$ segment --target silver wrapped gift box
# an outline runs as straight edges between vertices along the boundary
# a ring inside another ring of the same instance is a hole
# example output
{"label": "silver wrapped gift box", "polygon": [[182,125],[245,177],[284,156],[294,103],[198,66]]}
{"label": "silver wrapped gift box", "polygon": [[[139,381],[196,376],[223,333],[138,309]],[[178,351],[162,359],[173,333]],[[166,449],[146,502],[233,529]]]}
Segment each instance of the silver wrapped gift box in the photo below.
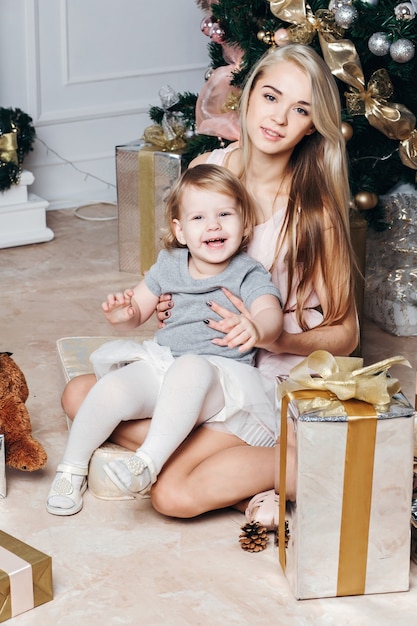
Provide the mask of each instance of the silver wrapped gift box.
{"label": "silver wrapped gift box", "polygon": [[[282,401],[279,486],[280,502],[278,543],[279,559],[295,598],[302,599],[405,591],[409,588],[410,552],[410,515],[412,498],[414,409],[402,393],[395,393],[383,410],[368,403],[353,399],[341,402],[329,390],[305,389],[286,393]],[[292,426],[295,434],[296,466],[296,497],[286,501],[287,441],[291,441]]]}
{"label": "silver wrapped gift box", "polygon": [[116,147],[116,160],[118,219],[119,258],[119,270],[134,273],[143,273],[155,262],[161,246],[161,232],[165,224],[165,205],[167,197],[173,185],[180,175],[182,164],[180,152],[166,152],[140,140],[128,144]]}

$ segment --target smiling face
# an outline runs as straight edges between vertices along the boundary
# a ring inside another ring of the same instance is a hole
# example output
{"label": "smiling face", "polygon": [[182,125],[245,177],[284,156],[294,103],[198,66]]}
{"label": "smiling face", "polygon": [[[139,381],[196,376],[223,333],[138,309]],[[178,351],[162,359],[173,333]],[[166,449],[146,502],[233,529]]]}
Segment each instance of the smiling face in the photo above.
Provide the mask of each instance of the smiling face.
{"label": "smiling face", "polygon": [[257,79],[250,94],[246,117],[246,125],[247,133],[251,141],[252,148],[266,154],[285,154],[289,158],[294,148],[304,136],[310,135],[315,131],[311,114],[311,85],[307,74],[297,65],[289,61],[281,61],[272,66],[264,68],[263,72]]}
{"label": "smiling face", "polygon": [[195,275],[214,275],[223,271],[227,266],[231,258],[240,248],[244,231],[244,226],[239,204],[234,197],[218,192],[201,189],[188,185],[183,191],[181,198],[179,219],[173,219],[173,227],[177,240],[182,244],[187,246],[190,252],[190,272]]}

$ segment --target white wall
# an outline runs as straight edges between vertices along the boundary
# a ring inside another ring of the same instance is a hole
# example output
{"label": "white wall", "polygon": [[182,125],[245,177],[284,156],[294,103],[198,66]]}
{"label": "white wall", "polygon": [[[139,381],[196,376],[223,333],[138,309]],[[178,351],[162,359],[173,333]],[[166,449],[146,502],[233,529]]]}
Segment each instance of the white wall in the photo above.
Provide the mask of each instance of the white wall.
{"label": "white wall", "polygon": [[207,51],[208,38],[201,33],[200,24],[203,14],[193,0],[1,0],[0,23],[0,107],[20,108],[31,116],[38,136],[33,151],[24,161],[24,167],[34,173],[35,180],[30,190],[51,202],[50,208],[70,207],[92,201],[116,200],[114,147],[140,137],[144,128],[151,123],[148,114],[150,105],[159,104],[158,90],[167,83],[177,91],[198,93],[204,81],[204,73],[209,63]]}

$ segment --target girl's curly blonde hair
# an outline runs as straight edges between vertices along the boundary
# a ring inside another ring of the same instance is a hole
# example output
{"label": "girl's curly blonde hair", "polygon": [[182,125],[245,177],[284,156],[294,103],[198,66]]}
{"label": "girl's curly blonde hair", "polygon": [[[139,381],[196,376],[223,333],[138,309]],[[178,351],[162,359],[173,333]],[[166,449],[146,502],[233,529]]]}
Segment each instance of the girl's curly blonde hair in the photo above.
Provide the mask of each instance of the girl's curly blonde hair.
{"label": "girl's curly blonde hair", "polygon": [[231,172],[225,168],[214,164],[200,164],[186,170],[176,182],[169,195],[167,200],[165,214],[166,227],[162,235],[162,244],[167,249],[187,247],[176,239],[173,227],[173,220],[181,218],[181,207],[183,195],[186,188],[190,187],[215,193],[220,193],[233,198],[237,203],[242,217],[244,234],[239,251],[245,250],[252,236],[254,227],[256,223],[253,202],[241,181]]}

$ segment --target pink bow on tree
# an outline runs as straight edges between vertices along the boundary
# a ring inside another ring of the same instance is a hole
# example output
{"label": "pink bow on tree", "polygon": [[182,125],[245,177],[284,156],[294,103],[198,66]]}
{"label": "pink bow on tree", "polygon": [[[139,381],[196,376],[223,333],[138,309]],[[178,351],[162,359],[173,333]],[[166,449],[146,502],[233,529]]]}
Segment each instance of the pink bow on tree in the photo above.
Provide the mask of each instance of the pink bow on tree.
{"label": "pink bow on tree", "polygon": [[240,130],[238,106],[241,90],[230,85],[233,75],[233,71],[239,68],[243,53],[241,49],[235,46],[229,46],[223,43],[223,56],[227,64],[218,68],[213,71],[203,87],[198,97],[196,105],[196,129],[199,134],[221,137],[233,141],[239,140]]}

